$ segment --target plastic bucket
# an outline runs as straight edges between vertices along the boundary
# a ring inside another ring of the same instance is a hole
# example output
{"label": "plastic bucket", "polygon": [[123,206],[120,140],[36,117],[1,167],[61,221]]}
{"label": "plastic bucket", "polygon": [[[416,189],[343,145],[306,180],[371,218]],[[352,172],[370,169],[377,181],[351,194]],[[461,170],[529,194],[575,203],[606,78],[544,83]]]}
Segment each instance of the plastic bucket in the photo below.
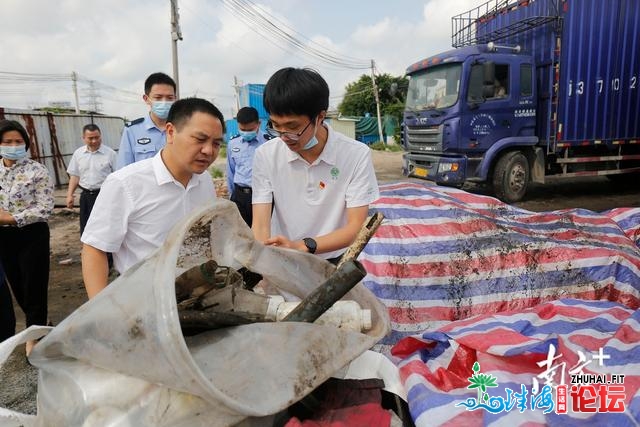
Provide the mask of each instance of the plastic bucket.
{"label": "plastic bucket", "polygon": [[[209,259],[236,268],[244,266],[261,274],[288,297],[302,298],[325,280],[335,270],[332,265],[313,255],[263,245],[255,241],[233,203],[219,199],[215,204],[193,213],[171,231],[163,247],[125,273],[94,298],[79,308],[49,333],[35,348],[29,360],[41,370],[38,397],[38,420],[58,420],[65,425],[83,425],[87,420],[104,425],[197,425],[230,425],[246,417],[274,414],[300,399],[383,337],[390,330],[387,311],[370,292],[360,284],[344,297],[372,312],[372,328],[366,334],[346,331],[329,326],[292,322],[252,324],[216,330],[185,339],[179,325],[174,286],[175,278],[184,271]],[[166,415],[169,407],[173,417]]]}

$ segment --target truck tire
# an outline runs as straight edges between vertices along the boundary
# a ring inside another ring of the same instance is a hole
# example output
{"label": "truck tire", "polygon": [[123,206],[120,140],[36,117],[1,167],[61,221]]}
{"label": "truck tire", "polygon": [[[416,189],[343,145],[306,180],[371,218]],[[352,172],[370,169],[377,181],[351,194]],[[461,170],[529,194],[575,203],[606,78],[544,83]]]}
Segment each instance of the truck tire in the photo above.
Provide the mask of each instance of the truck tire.
{"label": "truck tire", "polygon": [[530,169],[528,161],[525,155],[519,151],[513,151],[505,154],[500,158],[496,164],[493,175],[493,187],[496,197],[505,202],[510,203],[520,201],[524,196],[528,187],[530,176]]}

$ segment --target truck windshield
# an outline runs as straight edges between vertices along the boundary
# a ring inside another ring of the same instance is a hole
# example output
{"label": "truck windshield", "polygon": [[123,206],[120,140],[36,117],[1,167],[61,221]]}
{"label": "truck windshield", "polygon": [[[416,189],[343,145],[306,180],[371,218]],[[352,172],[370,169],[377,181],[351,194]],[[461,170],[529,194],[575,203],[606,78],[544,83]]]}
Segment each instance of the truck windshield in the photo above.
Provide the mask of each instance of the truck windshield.
{"label": "truck windshield", "polygon": [[410,75],[407,97],[406,106],[408,110],[421,110],[450,107],[457,102],[459,92],[461,71],[462,67],[461,63],[451,63],[427,68],[426,70]]}

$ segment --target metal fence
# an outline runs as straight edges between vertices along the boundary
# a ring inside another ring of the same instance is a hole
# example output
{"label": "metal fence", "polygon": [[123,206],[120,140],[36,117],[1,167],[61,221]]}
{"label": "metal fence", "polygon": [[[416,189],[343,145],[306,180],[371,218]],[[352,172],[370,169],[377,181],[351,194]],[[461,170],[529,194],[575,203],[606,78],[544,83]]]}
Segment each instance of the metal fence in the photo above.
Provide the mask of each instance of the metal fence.
{"label": "metal fence", "polygon": [[82,129],[85,124],[94,123],[101,129],[102,143],[116,150],[118,149],[125,120],[120,117],[89,114],[63,114],[35,111],[31,110],[7,109],[0,107],[0,119],[16,120],[24,126],[31,139],[30,154],[31,158],[45,165],[53,178],[56,186],[61,186],[68,183],[68,177],[66,169],[74,151],[83,144],[82,137]]}

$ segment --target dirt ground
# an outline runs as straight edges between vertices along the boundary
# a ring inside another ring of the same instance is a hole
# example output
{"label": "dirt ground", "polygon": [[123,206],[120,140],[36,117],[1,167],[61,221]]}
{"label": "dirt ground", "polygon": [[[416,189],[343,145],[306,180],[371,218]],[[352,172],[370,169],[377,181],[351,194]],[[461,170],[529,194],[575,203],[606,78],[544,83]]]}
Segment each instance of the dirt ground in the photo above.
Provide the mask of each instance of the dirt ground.
{"label": "dirt ground", "polygon": [[[49,320],[55,325],[59,323],[74,310],[86,301],[86,295],[82,281],[80,259],[79,222],[77,209],[56,208],[50,221],[51,235],[51,264],[49,295]],[[525,201],[515,204],[522,208],[533,211],[545,211],[570,208],[583,208],[597,211],[601,211],[617,207],[640,207],[640,189],[637,185],[624,188],[610,182],[604,177],[575,179],[569,181],[553,180],[543,186],[537,185],[532,188]],[[29,365],[25,361],[24,347],[20,345],[0,371],[0,407],[6,407],[28,413],[36,413],[35,398],[37,388],[37,370]],[[407,180],[401,175],[402,153],[373,151],[374,166],[380,183]],[[481,194],[490,194],[486,188],[470,184],[463,189]],[[18,322],[17,331],[24,329],[24,318],[19,308],[15,310]],[[57,191],[56,203],[61,207],[64,203],[65,189]],[[221,170],[225,167],[223,159],[218,159],[214,166]],[[218,187],[224,185],[224,180],[217,180]],[[426,181],[412,180],[413,181],[428,184]]]}

